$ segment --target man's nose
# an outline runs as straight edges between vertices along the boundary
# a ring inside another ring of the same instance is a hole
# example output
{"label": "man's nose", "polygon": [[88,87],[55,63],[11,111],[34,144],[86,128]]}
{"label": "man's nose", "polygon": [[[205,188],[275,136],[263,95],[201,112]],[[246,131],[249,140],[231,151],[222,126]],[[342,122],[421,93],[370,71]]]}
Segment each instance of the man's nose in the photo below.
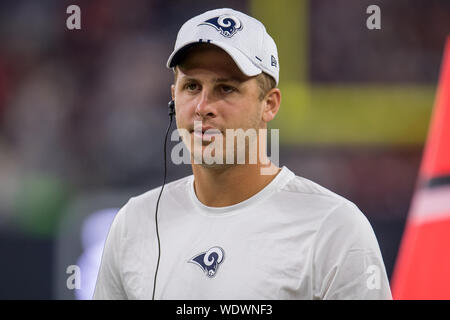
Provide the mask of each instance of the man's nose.
{"label": "man's nose", "polygon": [[212,94],[209,89],[204,88],[201,93],[199,97],[199,100],[196,107],[195,111],[198,116],[202,118],[213,117],[215,116],[215,112],[214,107]]}

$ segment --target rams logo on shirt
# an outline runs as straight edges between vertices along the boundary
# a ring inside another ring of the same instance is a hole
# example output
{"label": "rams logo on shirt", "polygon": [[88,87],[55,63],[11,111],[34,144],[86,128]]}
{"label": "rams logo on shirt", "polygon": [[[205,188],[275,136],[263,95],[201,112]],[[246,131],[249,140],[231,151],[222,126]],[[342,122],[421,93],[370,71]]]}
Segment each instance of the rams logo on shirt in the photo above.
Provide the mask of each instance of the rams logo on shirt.
{"label": "rams logo on shirt", "polygon": [[242,24],[238,18],[234,16],[230,15],[220,15],[222,16],[215,17],[207,20],[198,25],[208,25],[213,27],[221,33],[224,37],[231,38],[235,33],[243,28]]}
{"label": "rams logo on shirt", "polygon": [[200,253],[189,260],[188,262],[193,263],[199,266],[205,273],[210,279],[215,276],[217,272],[219,265],[223,262],[224,258],[224,250],[221,248],[216,246],[211,248],[205,252]]}

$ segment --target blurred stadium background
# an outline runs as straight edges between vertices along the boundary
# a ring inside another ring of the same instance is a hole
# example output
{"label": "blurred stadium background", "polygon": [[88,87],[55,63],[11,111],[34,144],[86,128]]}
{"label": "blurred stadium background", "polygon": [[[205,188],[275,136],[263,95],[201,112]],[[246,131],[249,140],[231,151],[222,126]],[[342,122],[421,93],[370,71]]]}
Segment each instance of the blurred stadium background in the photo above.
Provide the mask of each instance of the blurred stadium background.
{"label": "blurred stadium background", "polygon": [[[103,242],[113,216],[128,198],[160,185],[162,181],[163,159],[162,150],[172,75],[164,66],[172,49],[178,29],[185,20],[208,9],[230,7],[250,14],[261,20],[277,42],[281,65],[280,85],[283,95],[281,111],[270,127],[280,129],[280,165],[285,165],[298,174],[317,182],[356,203],[372,224],[380,244],[389,277],[391,277],[415,185],[434,100],[446,34],[450,34],[450,2],[446,0],[295,0],[201,1],[141,0],[49,1],[3,0],[0,6],[0,299],[89,299]],[[68,265],[79,265],[82,270],[82,290],[69,290],[66,286]],[[81,9],[81,30],[66,29],[66,7],[76,3]],[[381,30],[368,30],[366,7],[376,3],[381,9]],[[191,174],[190,166],[169,164],[169,181]]]}

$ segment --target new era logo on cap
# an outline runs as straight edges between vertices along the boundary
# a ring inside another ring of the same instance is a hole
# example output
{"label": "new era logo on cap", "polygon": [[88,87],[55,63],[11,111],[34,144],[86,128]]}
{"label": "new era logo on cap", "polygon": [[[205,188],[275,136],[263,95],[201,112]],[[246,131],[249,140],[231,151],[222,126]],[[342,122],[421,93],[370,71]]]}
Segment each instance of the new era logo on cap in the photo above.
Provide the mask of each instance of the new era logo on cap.
{"label": "new era logo on cap", "polygon": [[272,55],[271,56],[271,65],[275,67],[277,67],[277,62],[276,58]]}
{"label": "new era logo on cap", "polygon": [[277,48],[275,42],[267,32],[263,24],[259,21],[241,12],[231,9],[225,8],[208,11],[192,18],[183,24],[178,33],[174,50],[170,56],[167,63],[167,68],[172,68],[178,64],[183,51],[187,48],[197,43],[202,42],[210,43],[219,47],[228,53],[242,72],[248,76],[256,76],[262,72],[266,73],[274,78],[277,85],[279,78],[279,68]]}

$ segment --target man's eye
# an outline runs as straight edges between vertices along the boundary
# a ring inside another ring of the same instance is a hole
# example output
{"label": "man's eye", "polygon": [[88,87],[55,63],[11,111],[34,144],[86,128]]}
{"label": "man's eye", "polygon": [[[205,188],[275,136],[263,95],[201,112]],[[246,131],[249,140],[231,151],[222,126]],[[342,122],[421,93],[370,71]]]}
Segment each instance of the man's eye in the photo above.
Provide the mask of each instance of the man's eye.
{"label": "man's eye", "polygon": [[195,91],[198,87],[199,86],[195,83],[189,83],[185,85],[185,88],[190,91]]}
{"label": "man's eye", "polygon": [[226,85],[222,85],[221,88],[224,93],[230,93],[235,91],[235,88],[231,86]]}

